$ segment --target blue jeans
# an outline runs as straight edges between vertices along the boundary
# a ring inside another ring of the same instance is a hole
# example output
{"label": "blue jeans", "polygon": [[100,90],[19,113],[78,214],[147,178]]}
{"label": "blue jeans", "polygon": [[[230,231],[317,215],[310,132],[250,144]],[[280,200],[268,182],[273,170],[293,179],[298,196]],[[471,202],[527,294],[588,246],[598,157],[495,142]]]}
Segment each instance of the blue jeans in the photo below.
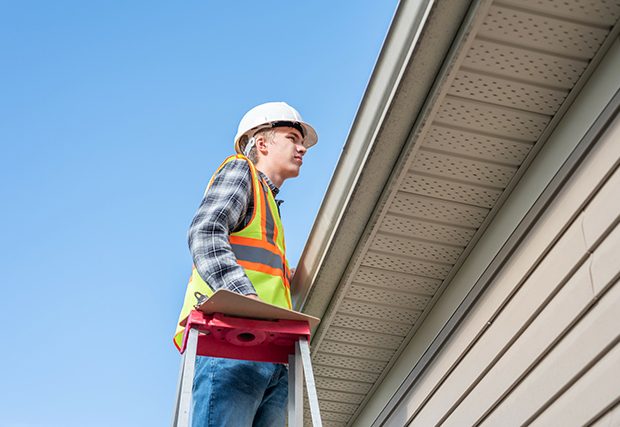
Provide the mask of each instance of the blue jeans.
{"label": "blue jeans", "polygon": [[193,386],[193,402],[192,427],[272,427],[285,425],[288,390],[288,371],[285,365],[277,364],[198,356],[196,362],[196,367]]}

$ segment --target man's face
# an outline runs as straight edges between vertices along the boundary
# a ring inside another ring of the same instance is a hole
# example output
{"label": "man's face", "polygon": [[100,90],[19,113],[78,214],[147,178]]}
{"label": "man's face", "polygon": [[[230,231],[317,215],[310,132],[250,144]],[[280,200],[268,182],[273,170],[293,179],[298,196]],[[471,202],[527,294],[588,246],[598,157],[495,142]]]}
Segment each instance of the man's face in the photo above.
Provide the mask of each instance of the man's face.
{"label": "man's face", "polygon": [[270,161],[279,171],[280,176],[284,179],[295,177],[299,175],[300,168],[303,162],[303,157],[307,150],[302,144],[303,139],[301,134],[297,129],[290,127],[277,127],[273,129],[273,138],[269,145],[269,153]]}

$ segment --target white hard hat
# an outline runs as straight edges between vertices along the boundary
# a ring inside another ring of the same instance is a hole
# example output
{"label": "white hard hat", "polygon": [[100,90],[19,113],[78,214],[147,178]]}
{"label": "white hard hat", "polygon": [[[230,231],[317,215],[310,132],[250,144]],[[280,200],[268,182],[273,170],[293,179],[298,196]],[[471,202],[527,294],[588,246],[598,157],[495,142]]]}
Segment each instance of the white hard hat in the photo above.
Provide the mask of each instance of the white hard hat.
{"label": "white hard hat", "polygon": [[273,127],[288,126],[298,129],[302,135],[303,139],[303,145],[308,148],[316,144],[318,139],[316,132],[311,125],[303,121],[299,112],[285,102],[269,102],[257,106],[248,111],[240,121],[234,143],[236,153],[244,154],[243,149],[249,138],[253,137],[255,133],[260,130]]}

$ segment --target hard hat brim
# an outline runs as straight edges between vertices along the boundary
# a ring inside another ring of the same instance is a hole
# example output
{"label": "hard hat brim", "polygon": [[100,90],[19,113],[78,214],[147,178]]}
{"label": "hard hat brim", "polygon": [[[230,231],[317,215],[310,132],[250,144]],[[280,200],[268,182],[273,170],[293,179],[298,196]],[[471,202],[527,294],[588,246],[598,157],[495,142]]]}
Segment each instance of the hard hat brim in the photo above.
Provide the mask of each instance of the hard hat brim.
{"label": "hard hat brim", "polygon": [[[313,127],[309,124],[305,122],[301,121],[297,121],[304,131],[303,144],[305,148],[309,148],[315,145],[318,141],[318,136],[316,132]],[[249,138],[255,135],[258,131],[271,128],[272,123],[266,123],[251,129],[245,132],[237,137],[234,144],[235,150],[238,154],[244,154],[240,146],[241,139],[245,136]]]}

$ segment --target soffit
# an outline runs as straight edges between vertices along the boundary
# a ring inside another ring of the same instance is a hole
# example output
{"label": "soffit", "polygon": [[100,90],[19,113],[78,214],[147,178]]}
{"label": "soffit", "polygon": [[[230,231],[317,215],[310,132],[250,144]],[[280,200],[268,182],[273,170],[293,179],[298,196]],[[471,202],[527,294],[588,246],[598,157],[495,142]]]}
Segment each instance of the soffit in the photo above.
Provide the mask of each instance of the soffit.
{"label": "soffit", "polygon": [[[415,123],[404,149],[395,161],[383,166],[394,170],[359,240],[325,312],[322,323],[312,342],[315,379],[325,425],[344,425],[353,419],[414,332],[475,241],[526,165],[577,91],[620,16],[620,2],[606,0],[502,0],[475,2],[452,48],[452,53],[419,115],[407,119]],[[390,135],[385,125],[377,135],[377,146]],[[402,84],[415,85],[415,76],[403,76]],[[392,118],[408,118],[402,112],[391,110]],[[311,295],[307,306],[311,308],[320,306]],[[451,3],[437,2],[435,13]],[[415,90],[402,85],[400,91]]]}

